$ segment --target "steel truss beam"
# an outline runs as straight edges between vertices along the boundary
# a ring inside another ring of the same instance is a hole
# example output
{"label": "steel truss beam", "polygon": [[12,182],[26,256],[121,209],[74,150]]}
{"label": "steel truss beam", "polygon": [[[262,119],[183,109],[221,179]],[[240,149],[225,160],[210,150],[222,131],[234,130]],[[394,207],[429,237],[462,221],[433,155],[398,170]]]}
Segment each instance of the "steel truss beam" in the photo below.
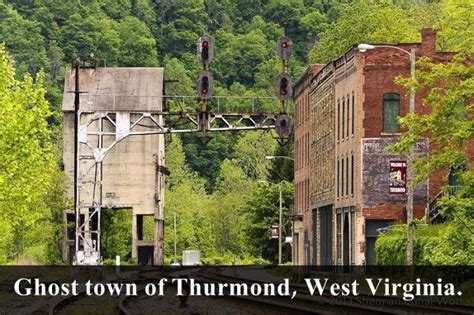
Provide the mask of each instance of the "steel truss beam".
{"label": "steel truss beam", "polygon": [[[109,151],[121,141],[132,136],[174,133],[205,132],[255,130],[259,129],[263,130],[274,129],[278,117],[285,114],[263,113],[248,113],[172,112],[155,111],[147,112],[102,111],[88,112],[78,111],[78,134],[77,141],[78,155],[76,163],[77,173],[75,180],[77,187],[77,195],[75,208],[76,220],[75,247],[76,251],[74,264],[83,265],[97,265],[101,263],[100,252],[100,223],[101,211],[104,206],[102,198],[103,184],[103,161]],[[175,127],[169,127],[165,125],[165,118],[174,119]],[[178,127],[180,123],[185,126]]]}

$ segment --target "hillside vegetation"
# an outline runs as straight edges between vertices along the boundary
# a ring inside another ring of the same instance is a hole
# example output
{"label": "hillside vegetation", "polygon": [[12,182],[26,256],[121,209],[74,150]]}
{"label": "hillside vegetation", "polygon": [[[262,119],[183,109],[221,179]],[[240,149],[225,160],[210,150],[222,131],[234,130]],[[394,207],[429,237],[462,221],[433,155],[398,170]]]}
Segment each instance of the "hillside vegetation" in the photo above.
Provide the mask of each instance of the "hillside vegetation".
{"label": "hillside vegetation", "polygon": [[[214,95],[249,96],[273,96],[274,80],[279,70],[279,62],[275,53],[275,41],[284,34],[294,41],[294,53],[289,63],[289,71],[295,81],[309,62],[325,63],[359,42],[411,42],[420,40],[419,30],[424,26],[438,27],[438,48],[472,55],[473,41],[473,5],[471,0],[311,0],[84,0],[62,1],[30,0],[0,0],[0,73],[0,263],[10,263],[24,257],[44,263],[60,263],[61,212],[68,202],[62,189],[61,162],[62,122],[61,111],[64,71],[74,57],[94,54],[105,66],[164,66],[166,79],[180,81],[166,86],[167,95],[196,95],[194,81],[202,67],[195,57],[196,39],[206,33],[213,37],[216,47],[215,58],[210,67],[215,79]],[[166,185],[166,261],[172,258],[172,216],[176,211],[178,220],[178,253],[185,249],[200,249],[205,261],[222,263],[276,261],[277,243],[270,239],[270,225],[278,221],[278,184],[283,188],[285,231],[290,234],[288,218],[293,200],[293,166],[290,160],[265,161],[265,155],[293,155],[292,143],[280,148],[269,132],[246,132],[238,134],[218,133],[205,147],[193,135],[173,136],[167,148],[167,163],[171,173]],[[451,148],[454,155],[445,155],[425,170],[424,176],[439,168],[451,168],[464,163],[465,183],[471,190],[457,199],[446,202],[446,208],[468,214],[462,220],[472,227],[472,201],[466,201],[472,194],[472,167],[465,159],[465,141],[472,138],[472,71],[465,67],[457,73],[466,84],[451,89],[458,101],[470,104],[460,119],[466,120],[462,134],[454,134],[455,130],[439,130],[440,138],[457,137],[459,146]],[[115,237],[109,243],[105,258],[128,254]],[[120,217],[106,219],[120,226],[113,233],[129,233],[128,216],[120,213]],[[171,110],[194,109],[198,103],[170,103]],[[248,105],[234,100],[225,105],[243,110]],[[276,102],[265,102],[262,106],[267,110],[279,110]],[[442,108],[434,119],[442,120],[452,114]],[[433,95],[432,107],[443,95]],[[449,69],[442,70],[445,79],[450,79]],[[467,240],[472,243],[472,234],[466,234]]]}

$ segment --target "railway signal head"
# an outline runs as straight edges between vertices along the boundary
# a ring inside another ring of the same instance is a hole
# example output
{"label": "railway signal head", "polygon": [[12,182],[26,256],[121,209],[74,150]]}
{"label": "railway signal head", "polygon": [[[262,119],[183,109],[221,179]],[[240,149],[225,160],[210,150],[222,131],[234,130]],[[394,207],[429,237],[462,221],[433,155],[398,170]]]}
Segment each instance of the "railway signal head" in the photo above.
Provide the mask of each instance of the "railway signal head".
{"label": "railway signal head", "polygon": [[291,39],[285,36],[282,36],[277,42],[276,50],[278,55],[281,59],[286,60],[291,56],[292,50],[292,46],[293,44]]}
{"label": "railway signal head", "polygon": [[288,139],[292,134],[293,128],[292,130],[292,125],[290,117],[286,114],[285,113],[281,113],[276,117],[275,126],[276,131],[280,139]]}
{"label": "railway signal head", "polygon": [[277,77],[275,89],[277,96],[280,100],[284,100],[289,99],[292,95],[292,84],[290,76],[286,73],[282,73]]}
{"label": "railway signal head", "polygon": [[197,56],[200,61],[204,64],[206,65],[210,63],[212,61],[213,57],[213,44],[212,39],[207,35],[203,35],[205,36],[200,37],[197,43]]}
{"label": "railway signal head", "polygon": [[213,91],[213,80],[212,73],[211,73],[207,71],[202,71],[199,75],[197,82],[197,91],[200,98],[205,100],[209,99],[212,95]]}

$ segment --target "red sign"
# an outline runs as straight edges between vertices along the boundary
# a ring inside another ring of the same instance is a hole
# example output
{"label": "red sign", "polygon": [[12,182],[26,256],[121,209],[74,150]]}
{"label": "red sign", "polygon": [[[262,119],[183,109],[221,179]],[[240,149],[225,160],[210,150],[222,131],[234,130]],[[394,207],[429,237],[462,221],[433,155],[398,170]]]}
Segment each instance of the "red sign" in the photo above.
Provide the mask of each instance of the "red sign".
{"label": "red sign", "polygon": [[271,226],[272,238],[273,239],[278,239],[279,237],[279,226],[278,224],[274,224]]}
{"label": "red sign", "polygon": [[407,161],[390,161],[389,185],[389,190],[390,194],[406,194],[407,186]]}

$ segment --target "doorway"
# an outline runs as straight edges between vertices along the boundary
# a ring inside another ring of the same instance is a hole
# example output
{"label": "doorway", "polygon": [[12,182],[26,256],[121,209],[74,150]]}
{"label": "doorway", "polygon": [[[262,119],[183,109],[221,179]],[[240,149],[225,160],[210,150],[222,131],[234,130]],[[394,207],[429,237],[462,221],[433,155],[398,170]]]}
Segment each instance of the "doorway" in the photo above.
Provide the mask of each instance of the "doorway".
{"label": "doorway", "polygon": [[333,264],[332,259],[333,231],[332,224],[333,211],[332,210],[332,205],[328,205],[320,208],[320,249],[321,265],[325,265],[327,266]]}

